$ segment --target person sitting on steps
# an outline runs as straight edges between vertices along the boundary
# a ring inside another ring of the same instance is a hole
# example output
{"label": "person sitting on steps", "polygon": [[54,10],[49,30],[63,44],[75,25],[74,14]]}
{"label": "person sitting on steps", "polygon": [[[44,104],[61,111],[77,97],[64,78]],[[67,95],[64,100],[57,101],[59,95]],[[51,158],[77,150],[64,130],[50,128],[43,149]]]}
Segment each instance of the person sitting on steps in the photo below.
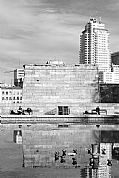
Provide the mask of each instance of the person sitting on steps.
{"label": "person sitting on steps", "polygon": [[17,111],[17,112],[20,116],[23,112],[23,110],[21,106],[20,105]]}

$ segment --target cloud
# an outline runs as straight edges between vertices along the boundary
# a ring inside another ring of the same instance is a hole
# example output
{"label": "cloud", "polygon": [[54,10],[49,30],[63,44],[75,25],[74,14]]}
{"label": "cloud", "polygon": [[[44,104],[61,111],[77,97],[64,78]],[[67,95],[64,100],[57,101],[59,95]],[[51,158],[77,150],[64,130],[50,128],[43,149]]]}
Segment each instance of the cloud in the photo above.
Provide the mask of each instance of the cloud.
{"label": "cloud", "polygon": [[[108,4],[104,1],[101,2],[97,0],[48,0],[0,0],[0,61],[0,65],[3,67],[1,71],[6,68],[6,70],[13,69],[18,66],[19,60],[21,60],[21,64],[30,63],[44,63],[48,59],[57,58],[63,60],[68,63],[74,63],[78,62],[79,36],[89,18],[94,16],[98,17],[102,16],[103,21],[109,29],[112,37],[111,40],[112,45],[111,46],[112,49],[116,48],[118,50],[117,44],[119,43],[117,36],[119,35],[117,26],[118,12],[111,11],[116,8],[111,0],[108,0]],[[2,79],[5,75],[1,72],[0,75]],[[114,18],[117,20],[114,22]],[[118,0],[113,0],[116,2]]]}
{"label": "cloud", "polygon": [[113,0],[113,2],[109,2],[111,3],[107,5],[107,9],[111,11],[115,12],[119,10],[119,1],[117,0]]}
{"label": "cloud", "polygon": [[[10,51],[14,49],[14,53],[16,56],[16,52],[17,48],[21,53],[25,51],[27,52],[32,51],[37,52],[36,49],[40,51],[43,47],[45,49],[42,51],[47,51],[47,50],[55,47],[55,49],[60,47],[61,43],[65,45],[65,41],[70,42],[70,43],[72,47],[72,36],[74,36],[75,30],[75,29],[65,26],[74,23],[78,25],[79,20],[78,20],[74,22],[73,19],[73,14],[71,15],[62,14],[54,13],[56,11],[46,8],[46,9],[45,13],[40,13],[39,15],[35,16],[34,14],[30,13],[32,11],[27,11],[28,9],[25,10],[25,7],[29,8],[28,7],[28,3],[22,8],[17,5],[15,9],[14,10],[12,5],[7,6],[3,2],[2,6],[2,10],[0,13],[0,22],[2,27],[0,35],[0,40],[3,45],[4,50],[2,50],[2,54],[4,51],[8,54],[13,53],[8,51],[10,50]],[[11,47],[9,48],[10,44],[11,42]],[[34,6],[29,9],[31,10]],[[78,17],[75,18],[78,19]],[[5,40],[8,39],[10,40]],[[65,48],[64,51],[65,53]]]}

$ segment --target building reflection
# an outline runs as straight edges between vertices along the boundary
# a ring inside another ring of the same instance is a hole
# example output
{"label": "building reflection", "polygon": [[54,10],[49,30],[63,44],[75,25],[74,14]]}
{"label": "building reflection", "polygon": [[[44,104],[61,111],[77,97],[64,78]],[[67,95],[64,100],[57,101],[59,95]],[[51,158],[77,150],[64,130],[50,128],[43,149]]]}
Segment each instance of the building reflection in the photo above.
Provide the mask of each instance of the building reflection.
{"label": "building reflection", "polygon": [[89,165],[86,167],[82,169],[81,170],[81,177],[84,178],[111,178],[111,174],[112,158],[112,144],[110,143],[102,143],[98,144],[93,144],[91,150],[89,152],[91,156],[90,160],[89,161]]}

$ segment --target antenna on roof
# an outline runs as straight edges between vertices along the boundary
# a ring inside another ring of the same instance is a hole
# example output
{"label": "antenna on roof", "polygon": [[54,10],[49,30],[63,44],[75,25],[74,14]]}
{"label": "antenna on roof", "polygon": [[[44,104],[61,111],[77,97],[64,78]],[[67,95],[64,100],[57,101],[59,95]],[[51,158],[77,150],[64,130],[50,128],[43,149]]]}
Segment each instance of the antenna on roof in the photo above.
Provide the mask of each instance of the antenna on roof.
{"label": "antenna on roof", "polygon": [[99,19],[99,23],[102,23],[102,20],[100,16]]}
{"label": "antenna on roof", "polygon": [[13,86],[12,83],[12,78],[11,81],[11,86]]}
{"label": "antenna on roof", "polygon": [[20,58],[19,60],[19,69],[20,67]]}

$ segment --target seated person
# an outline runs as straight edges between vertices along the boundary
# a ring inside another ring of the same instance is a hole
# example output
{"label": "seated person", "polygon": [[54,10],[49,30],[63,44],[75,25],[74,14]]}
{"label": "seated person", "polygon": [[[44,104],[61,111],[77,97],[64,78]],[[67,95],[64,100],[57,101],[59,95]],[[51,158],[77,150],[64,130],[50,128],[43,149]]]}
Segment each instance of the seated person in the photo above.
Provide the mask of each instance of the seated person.
{"label": "seated person", "polygon": [[32,109],[31,108],[27,108],[27,110],[26,110],[30,116],[30,113],[32,113]]}
{"label": "seated person", "polygon": [[87,111],[85,111],[84,114],[89,114],[89,112]]}
{"label": "seated person", "polygon": [[21,106],[20,105],[17,111],[18,114],[22,114],[23,112],[23,110]]}

